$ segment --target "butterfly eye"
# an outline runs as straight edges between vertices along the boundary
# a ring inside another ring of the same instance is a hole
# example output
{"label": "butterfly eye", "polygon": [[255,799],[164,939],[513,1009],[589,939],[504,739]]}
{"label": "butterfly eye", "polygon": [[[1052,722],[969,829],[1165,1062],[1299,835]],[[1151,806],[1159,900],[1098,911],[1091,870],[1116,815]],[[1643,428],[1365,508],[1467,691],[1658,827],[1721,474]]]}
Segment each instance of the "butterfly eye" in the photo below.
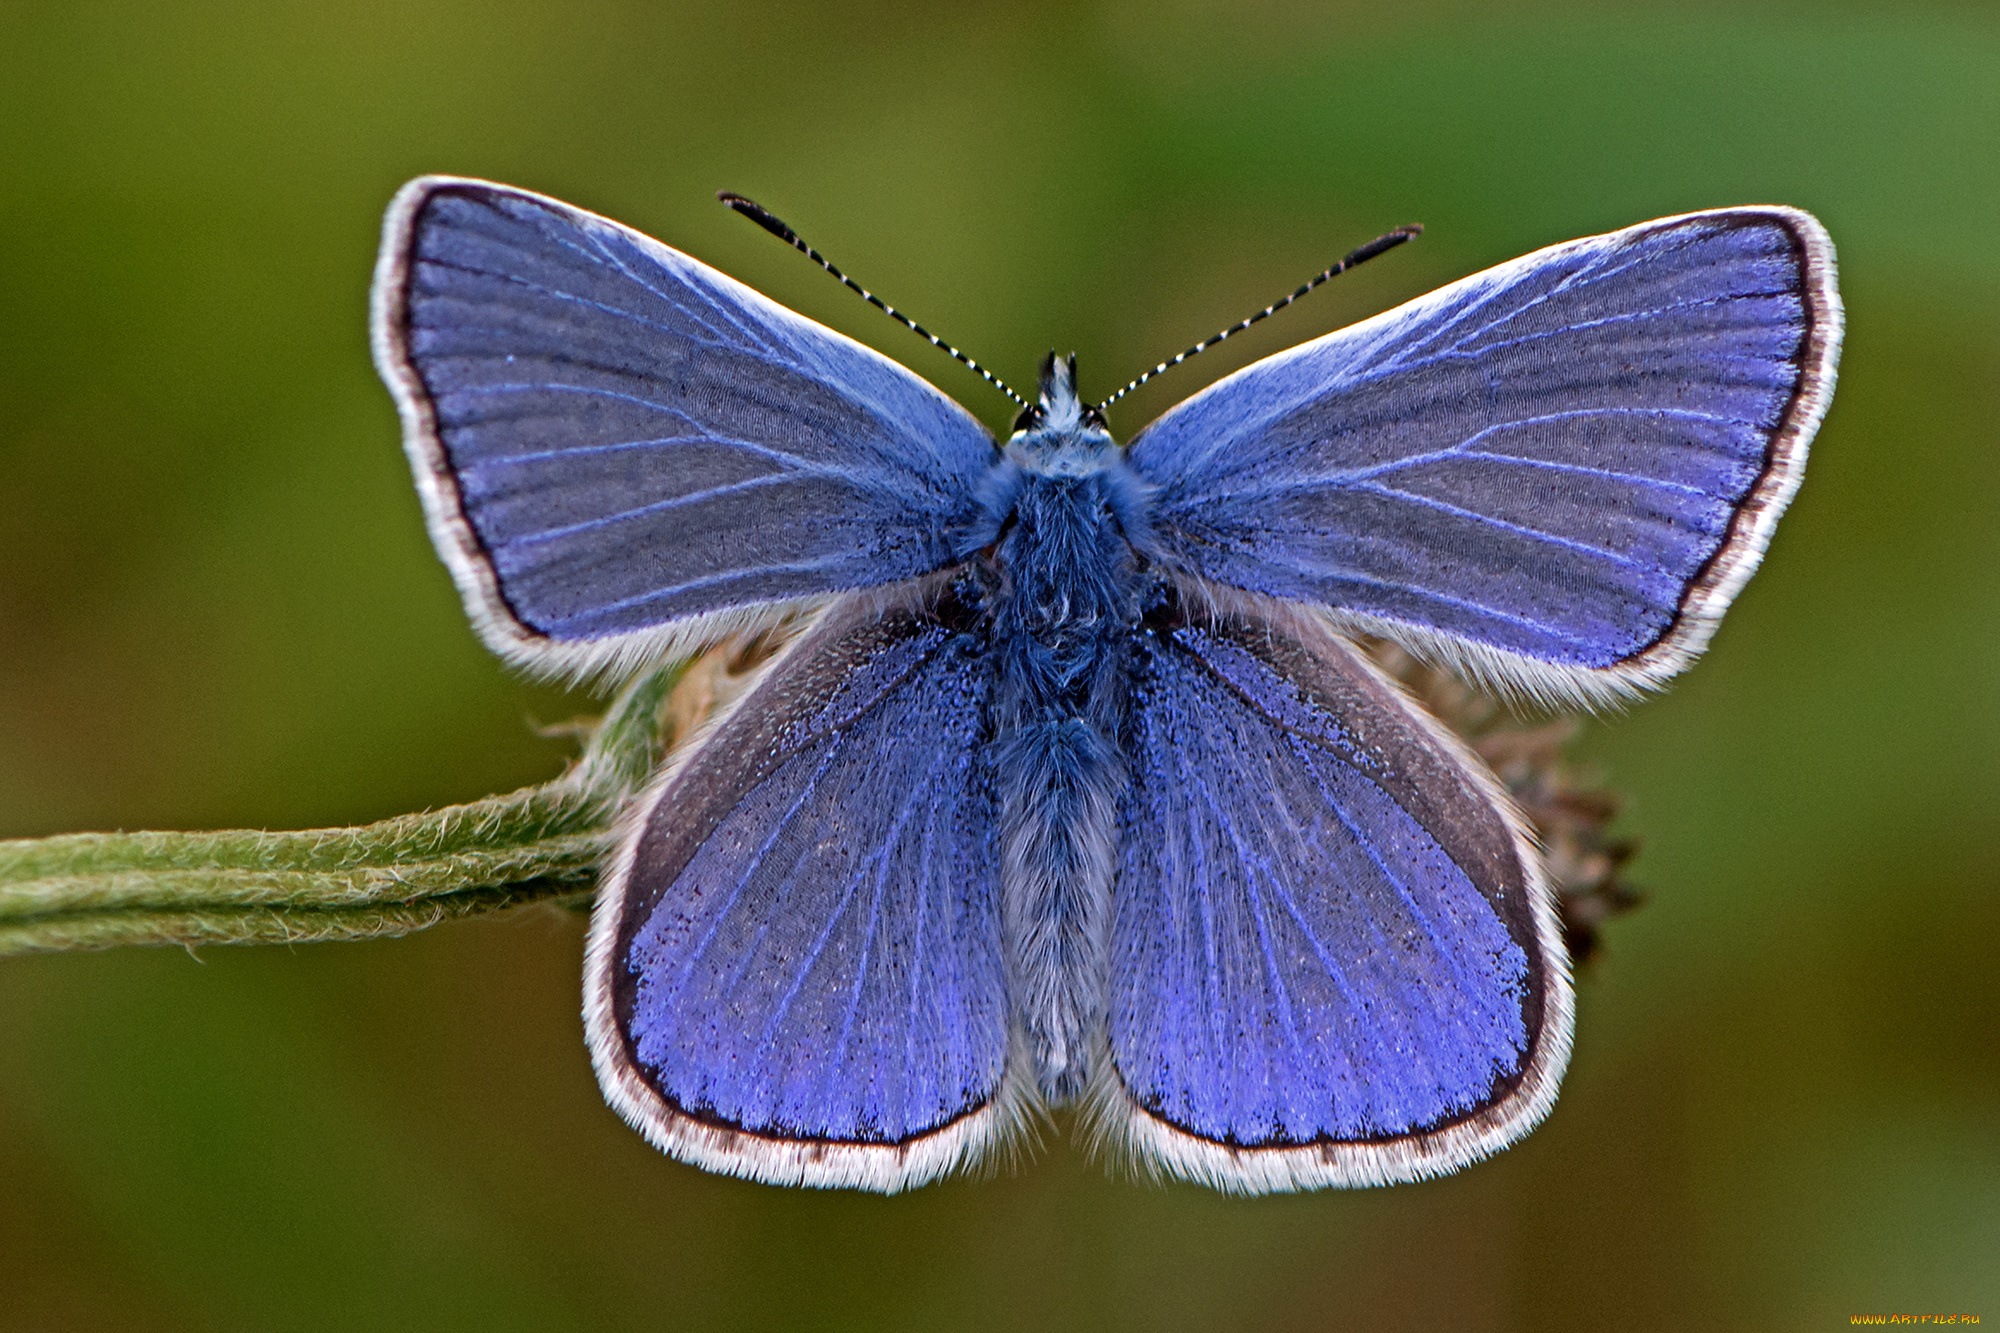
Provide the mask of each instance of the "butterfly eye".
{"label": "butterfly eye", "polygon": [[1042,423],[1043,413],[1038,405],[1025,405],[1017,415],[1013,424],[1012,431],[1017,434],[1039,428]]}

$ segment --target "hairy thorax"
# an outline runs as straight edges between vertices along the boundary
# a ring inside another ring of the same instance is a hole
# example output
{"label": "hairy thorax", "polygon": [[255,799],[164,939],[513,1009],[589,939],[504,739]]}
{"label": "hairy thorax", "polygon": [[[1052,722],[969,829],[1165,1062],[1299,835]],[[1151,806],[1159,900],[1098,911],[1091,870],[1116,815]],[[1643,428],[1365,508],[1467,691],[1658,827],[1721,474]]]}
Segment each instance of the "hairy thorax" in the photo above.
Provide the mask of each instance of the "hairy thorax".
{"label": "hairy thorax", "polygon": [[1126,782],[1120,743],[1132,637],[1156,580],[1142,553],[1146,528],[1144,488],[1102,426],[1079,411],[1066,373],[1045,378],[1040,417],[1011,440],[989,479],[986,516],[993,536],[978,560],[994,655],[991,765],[1002,808],[1003,931],[1020,1037],[1045,1099],[1071,1101],[1086,1089],[1103,1028],[1105,958],[1117,804]]}

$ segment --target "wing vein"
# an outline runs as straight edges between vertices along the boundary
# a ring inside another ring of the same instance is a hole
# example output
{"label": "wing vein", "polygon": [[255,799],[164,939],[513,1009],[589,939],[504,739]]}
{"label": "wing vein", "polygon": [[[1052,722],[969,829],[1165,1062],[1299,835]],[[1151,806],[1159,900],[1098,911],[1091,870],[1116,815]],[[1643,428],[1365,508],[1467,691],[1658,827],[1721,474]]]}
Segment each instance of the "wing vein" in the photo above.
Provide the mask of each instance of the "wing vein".
{"label": "wing vein", "polygon": [[1624,555],[1569,538],[1471,510],[1431,497],[1372,482],[1367,482],[1350,489],[1407,501],[1420,507],[1473,521],[1537,541],[1597,558],[1645,573],[1653,572],[1651,566]]}

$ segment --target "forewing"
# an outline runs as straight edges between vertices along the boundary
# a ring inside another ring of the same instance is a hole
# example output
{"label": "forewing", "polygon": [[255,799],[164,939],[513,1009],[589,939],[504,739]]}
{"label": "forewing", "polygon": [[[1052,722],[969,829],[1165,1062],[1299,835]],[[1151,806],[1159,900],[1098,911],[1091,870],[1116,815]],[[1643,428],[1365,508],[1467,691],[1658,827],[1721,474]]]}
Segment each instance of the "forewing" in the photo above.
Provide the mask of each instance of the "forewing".
{"label": "forewing", "polygon": [[1162,542],[1185,574],[1240,590],[1317,604],[1494,683],[1549,699],[1593,701],[1659,682],[1697,654],[1760,555],[1803,470],[1808,444],[1830,398],[1842,323],[1830,243],[1817,221],[1797,210],[1757,206],[1688,215],[1553,247],[1461,281],[1381,316],[1254,364],[1171,410],[1132,442],[1131,465],[1159,487],[1154,508]]}
{"label": "forewing", "polygon": [[1098,1102],[1102,1126],[1149,1166],[1243,1192],[1397,1182],[1447,1172],[1508,1145],[1546,1114],[1567,1056],[1572,1014],[1564,951],[1549,897],[1523,829],[1485,768],[1330,635],[1254,622],[1155,629],[1142,634],[1132,704],[1131,785],[1121,818],[1113,929],[1109,1040],[1114,1076]]}
{"label": "forewing", "polygon": [[1013,1126],[1004,1087],[1008,1044],[994,844],[996,809],[980,746],[990,671],[982,643],[922,615],[896,611],[881,620],[838,604],[637,807],[594,912],[584,1001],[593,1057],[609,1101],[658,1147],[695,1165],[775,1183],[899,1190],[954,1168]]}
{"label": "forewing", "polygon": [[523,665],[558,672],[589,672],[693,641],[833,592],[899,581],[937,568],[952,558],[949,533],[968,520],[974,485],[995,454],[990,435],[964,411],[907,370],[676,251],[622,226],[539,195],[489,183],[430,176],[405,186],[389,211],[375,285],[374,335],[377,364],[396,396],[433,536],[489,645]]}

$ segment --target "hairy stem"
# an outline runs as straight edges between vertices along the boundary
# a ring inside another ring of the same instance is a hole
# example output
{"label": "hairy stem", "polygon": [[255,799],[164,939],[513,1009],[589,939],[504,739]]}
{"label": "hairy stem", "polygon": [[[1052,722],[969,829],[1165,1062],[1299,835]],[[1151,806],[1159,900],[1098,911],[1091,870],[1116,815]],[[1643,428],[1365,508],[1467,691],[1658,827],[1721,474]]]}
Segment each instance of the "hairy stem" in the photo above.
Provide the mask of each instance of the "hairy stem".
{"label": "hairy stem", "polygon": [[401,935],[448,919],[552,899],[582,900],[593,883],[610,819],[621,799],[639,786],[658,761],[660,708],[687,667],[678,662],[641,677],[620,694],[591,734],[580,761],[556,781],[484,800],[353,828],[278,832],[244,831],[81,834],[0,842],[0,955],[138,944],[277,943]]}

